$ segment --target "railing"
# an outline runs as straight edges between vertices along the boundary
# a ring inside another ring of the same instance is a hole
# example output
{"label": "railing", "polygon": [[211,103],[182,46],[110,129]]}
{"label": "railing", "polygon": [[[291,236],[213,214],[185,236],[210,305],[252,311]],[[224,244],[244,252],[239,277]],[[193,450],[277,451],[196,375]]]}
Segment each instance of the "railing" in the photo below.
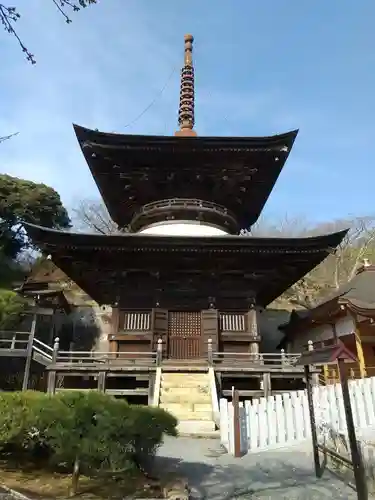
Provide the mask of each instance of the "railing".
{"label": "railing", "polygon": [[134,364],[160,366],[162,358],[162,339],[158,340],[156,351],[140,352],[106,352],[84,351],[59,351],[59,338],[56,338],[52,352],[52,363],[68,365],[91,366],[96,365],[111,364],[136,365]]}
{"label": "railing", "polygon": [[[352,379],[357,379],[361,378],[361,373],[359,367],[354,367],[356,368],[351,367],[349,370],[349,377]],[[365,366],[366,377],[375,377],[375,367],[373,366]]]}
{"label": "railing", "polygon": [[156,364],[157,353],[152,351],[148,352],[103,352],[81,351],[58,351],[57,355],[54,361],[58,363],[76,365],[87,365],[116,363],[120,362],[124,364],[140,364],[144,363],[149,364]]}
{"label": "railing", "polygon": [[235,362],[239,365],[263,365],[279,367],[279,366],[284,367],[288,366],[293,367],[297,362],[301,354],[270,353],[261,353],[257,354],[253,353],[233,352],[212,352],[212,364],[230,365],[235,366]]}
{"label": "railing", "polygon": [[217,221],[219,219],[225,227],[236,229],[238,225],[234,215],[225,207],[215,203],[198,199],[180,198],[169,199],[161,200],[144,205],[136,212],[130,224],[131,230],[139,230],[147,219],[152,220],[159,218],[162,214],[167,215],[174,213],[178,219],[177,215],[182,213],[189,218],[188,214],[196,214],[198,211],[204,219]]}
{"label": "railing", "polygon": [[33,340],[33,344],[32,348],[33,352],[38,354],[50,361],[52,361],[53,355],[53,348],[35,338]]}
{"label": "railing", "polygon": [[9,331],[0,331],[0,351],[19,353],[26,356],[28,348],[31,347],[31,352],[41,356],[47,361],[52,361],[53,353],[53,348],[38,339],[34,337],[32,340],[32,345],[29,346],[32,336],[31,332]]}
{"label": "railing", "polygon": [[[32,350],[33,356],[40,356],[47,365],[48,363],[78,366],[91,366],[100,364],[147,365],[162,366],[163,341],[159,338],[156,351],[112,352],[78,351],[61,351],[59,347],[59,339],[56,338],[53,348],[35,338],[32,342]],[[227,352],[213,351],[211,338],[209,339],[207,349],[207,361],[210,366],[243,366],[247,367],[264,365],[268,367],[293,367],[298,361],[300,354],[287,354],[282,349],[280,353],[271,353]],[[0,332],[0,351],[16,351],[21,351],[25,357],[30,350],[30,333],[24,332]]]}
{"label": "railing", "polygon": [[172,199],[167,199],[149,203],[143,206],[136,214],[136,216],[149,212],[153,210],[162,208],[181,207],[185,208],[196,207],[202,209],[208,209],[219,213],[226,216],[229,213],[227,208],[221,205],[211,202],[198,199],[182,198],[176,198]]}
{"label": "railing", "polygon": [[8,331],[0,331],[0,350],[26,350],[27,348],[30,335],[30,332]]}

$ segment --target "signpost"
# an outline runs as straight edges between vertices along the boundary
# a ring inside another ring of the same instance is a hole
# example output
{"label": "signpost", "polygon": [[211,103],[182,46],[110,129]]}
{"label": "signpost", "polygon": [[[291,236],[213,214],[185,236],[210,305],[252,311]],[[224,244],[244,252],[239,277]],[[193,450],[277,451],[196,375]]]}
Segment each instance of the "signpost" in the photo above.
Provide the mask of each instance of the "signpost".
{"label": "signpost", "polygon": [[322,473],[319,458],[319,450],[331,452],[318,443],[314,409],[310,365],[321,366],[333,362],[337,362],[340,377],[349,443],[356,487],[358,500],[369,500],[368,491],[364,465],[360,448],[356,436],[347,377],[345,362],[347,360],[358,362],[354,354],[347,349],[342,342],[338,340],[336,344],[318,349],[310,350],[302,354],[298,361],[298,366],[304,366],[310,417],[314,460],[316,476],[320,477]]}

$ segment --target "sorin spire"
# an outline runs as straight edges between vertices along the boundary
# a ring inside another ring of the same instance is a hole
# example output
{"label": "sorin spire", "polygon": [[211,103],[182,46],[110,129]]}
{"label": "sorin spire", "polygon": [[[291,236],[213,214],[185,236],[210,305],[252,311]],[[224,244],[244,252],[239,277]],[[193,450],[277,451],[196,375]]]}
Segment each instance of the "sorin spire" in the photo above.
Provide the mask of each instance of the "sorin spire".
{"label": "sorin spire", "polygon": [[180,101],[178,119],[180,130],[175,134],[179,136],[196,136],[196,133],[193,129],[195,121],[194,120],[194,70],[192,56],[193,35],[188,34],[184,36],[185,44],[184,65],[181,71],[181,78]]}

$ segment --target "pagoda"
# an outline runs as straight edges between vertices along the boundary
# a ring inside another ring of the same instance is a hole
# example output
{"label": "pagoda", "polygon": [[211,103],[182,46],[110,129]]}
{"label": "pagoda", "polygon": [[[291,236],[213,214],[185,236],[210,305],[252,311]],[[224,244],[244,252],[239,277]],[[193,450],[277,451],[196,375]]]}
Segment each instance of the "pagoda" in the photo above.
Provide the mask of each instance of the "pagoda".
{"label": "pagoda", "polygon": [[192,55],[193,36],[186,34],[178,116],[179,130],[172,136],[153,136],[106,133],[73,125],[80,146],[109,214],[119,227],[118,234],[110,235],[63,232],[28,224],[25,228],[35,244],[65,273],[98,304],[112,306],[112,329],[108,339],[111,352],[155,351],[158,340],[163,339],[163,359],[182,360],[206,358],[208,338],[214,351],[258,354],[262,338],[257,319],[258,313],[332,253],[343,238],[346,231],[316,237],[298,238],[259,238],[243,233],[257,221],[290,153],[298,130],[268,137],[198,137],[194,129],[194,71]]}

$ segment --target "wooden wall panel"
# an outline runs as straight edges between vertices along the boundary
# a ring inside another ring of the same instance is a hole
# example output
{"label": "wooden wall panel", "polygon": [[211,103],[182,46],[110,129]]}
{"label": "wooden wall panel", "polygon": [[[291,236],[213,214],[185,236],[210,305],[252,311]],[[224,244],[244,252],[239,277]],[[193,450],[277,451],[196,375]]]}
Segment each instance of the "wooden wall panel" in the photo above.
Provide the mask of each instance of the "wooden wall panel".
{"label": "wooden wall panel", "polygon": [[214,309],[201,310],[201,316],[202,320],[201,324],[202,332],[202,356],[207,358],[208,354],[208,339],[212,338],[212,348],[214,352],[219,350],[219,314],[218,310]]}
{"label": "wooden wall panel", "polygon": [[157,348],[158,339],[161,338],[163,342],[163,357],[167,356],[168,342],[168,310],[159,308],[154,308],[152,311],[152,318],[151,325],[153,336],[152,347],[155,351]]}

